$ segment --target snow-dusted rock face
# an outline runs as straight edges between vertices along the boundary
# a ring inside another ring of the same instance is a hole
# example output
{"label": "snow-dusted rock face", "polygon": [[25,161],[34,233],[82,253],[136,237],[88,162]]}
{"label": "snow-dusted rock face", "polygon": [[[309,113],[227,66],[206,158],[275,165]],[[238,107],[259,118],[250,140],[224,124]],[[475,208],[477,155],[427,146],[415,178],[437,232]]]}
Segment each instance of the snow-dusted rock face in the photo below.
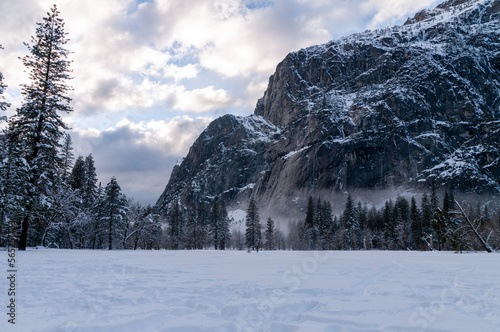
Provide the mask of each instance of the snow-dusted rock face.
{"label": "snow-dusted rock face", "polygon": [[341,191],[359,188],[379,189],[403,186],[427,188],[433,180],[436,185],[472,192],[500,192],[500,0],[480,0],[476,1],[450,0],[431,10],[420,12],[402,26],[357,34],[332,42],[291,53],[278,65],[263,97],[258,102],[254,115],[244,118],[227,115],[215,120],[198,138],[181,164],[175,167],[168,184],[157,204],[162,210],[175,198],[187,203],[222,194],[229,204],[254,196],[262,204],[286,209],[286,203],[299,194],[306,196],[319,190]]}

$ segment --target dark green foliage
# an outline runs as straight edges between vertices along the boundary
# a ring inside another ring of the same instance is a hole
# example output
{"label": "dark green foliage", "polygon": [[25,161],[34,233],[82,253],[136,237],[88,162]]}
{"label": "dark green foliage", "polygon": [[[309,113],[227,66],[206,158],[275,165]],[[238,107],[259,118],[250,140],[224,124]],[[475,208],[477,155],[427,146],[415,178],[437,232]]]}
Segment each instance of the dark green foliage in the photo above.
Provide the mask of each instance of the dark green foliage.
{"label": "dark green foliage", "polygon": [[255,250],[258,252],[261,246],[262,236],[262,228],[260,223],[260,219],[258,209],[254,199],[251,198],[247,209],[246,224],[246,245],[249,250]]}
{"label": "dark green foliage", "polygon": [[171,213],[168,220],[167,236],[168,236],[169,247],[174,250],[183,249],[182,242],[182,237],[184,229],[184,225],[185,221],[183,211],[179,203],[174,203]]}
{"label": "dark green foliage", "polygon": [[214,205],[212,209],[210,222],[211,224],[211,233],[214,246],[215,249],[224,250],[229,243],[231,235],[229,228],[230,220],[228,216],[227,211],[224,200],[216,198],[214,201]]}
{"label": "dark green foliage", "polygon": [[68,184],[75,190],[83,190],[84,185],[85,181],[85,163],[82,156],[79,156],[75,162],[75,163],[71,172],[68,179]]}
{"label": "dark green foliage", "polygon": [[410,206],[408,202],[404,197],[398,196],[395,203],[394,208],[393,216],[394,220],[394,224],[396,228],[397,248],[403,250],[410,249],[412,245],[411,230],[412,227],[410,215]]}
{"label": "dark green foliage", "polygon": [[315,250],[317,245],[318,239],[318,223],[317,212],[316,210],[319,206],[320,202],[315,206],[314,202],[312,197],[309,197],[305,221],[304,222],[304,231],[303,235],[305,244],[307,249],[311,250]]}
{"label": "dark green foliage", "polygon": [[275,250],[276,248],[276,230],[274,221],[270,218],[268,218],[265,228],[265,240],[264,249],[269,250]]}
{"label": "dark green foliage", "polygon": [[116,178],[112,177],[110,181],[105,188],[104,195],[98,205],[97,210],[97,214],[99,223],[98,228],[98,233],[101,237],[101,243],[107,243],[107,249],[122,249],[123,238],[126,236],[125,231],[128,226],[126,216],[128,208],[128,203],[125,197],[121,192],[121,189],[117,182]]}
{"label": "dark green foliage", "polygon": [[352,250],[356,250],[361,248],[361,231],[358,212],[356,208],[353,200],[351,194],[348,194],[347,200],[345,206],[345,208],[341,220],[341,225],[345,230],[345,249]]}
{"label": "dark green foliage", "polygon": [[185,234],[185,243],[184,247],[187,249],[204,249],[209,243],[208,239],[209,225],[209,214],[206,207],[205,203],[200,202],[192,209],[190,211],[184,234]]}

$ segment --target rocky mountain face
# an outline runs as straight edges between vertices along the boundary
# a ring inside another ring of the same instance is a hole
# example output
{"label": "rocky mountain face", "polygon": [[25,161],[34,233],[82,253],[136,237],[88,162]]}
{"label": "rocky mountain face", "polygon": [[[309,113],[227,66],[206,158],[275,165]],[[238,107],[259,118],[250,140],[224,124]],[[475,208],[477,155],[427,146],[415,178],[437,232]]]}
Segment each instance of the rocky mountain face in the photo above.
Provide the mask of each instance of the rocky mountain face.
{"label": "rocky mountain face", "polygon": [[186,157],[174,168],[169,183],[156,204],[163,212],[175,199],[187,204],[221,195],[229,205],[245,202],[252,196],[264,207],[286,211],[294,199],[323,191],[329,192],[359,189],[388,189],[402,186],[419,189],[426,188],[431,184],[468,192],[487,193],[500,193],[500,0],[450,0],[431,10],[423,10],[401,26],[351,35],[342,39],[290,53],[279,65],[271,77],[265,94],[258,102],[253,115],[246,117],[226,115],[213,121],[194,143]]}

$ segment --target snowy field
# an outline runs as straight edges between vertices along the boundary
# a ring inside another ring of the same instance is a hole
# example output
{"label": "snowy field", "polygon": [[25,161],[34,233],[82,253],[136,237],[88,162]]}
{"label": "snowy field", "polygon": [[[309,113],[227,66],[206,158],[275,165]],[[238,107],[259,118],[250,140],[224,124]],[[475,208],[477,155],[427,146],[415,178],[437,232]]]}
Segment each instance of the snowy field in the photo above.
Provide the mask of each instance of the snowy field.
{"label": "snowy field", "polygon": [[[7,278],[2,278],[1,287],[3,313],[0,331],[117,331],[334,331],[500,331],[500,254],[474,253],[463,254],[428,252],[294,252],[186,251],[106,251],[32,249],[26,252],[17,252],[18,273],[17,280],[17,314],[15,328],[7,323]],[[5,270],[7,270],[7,253],[3,252]]]}

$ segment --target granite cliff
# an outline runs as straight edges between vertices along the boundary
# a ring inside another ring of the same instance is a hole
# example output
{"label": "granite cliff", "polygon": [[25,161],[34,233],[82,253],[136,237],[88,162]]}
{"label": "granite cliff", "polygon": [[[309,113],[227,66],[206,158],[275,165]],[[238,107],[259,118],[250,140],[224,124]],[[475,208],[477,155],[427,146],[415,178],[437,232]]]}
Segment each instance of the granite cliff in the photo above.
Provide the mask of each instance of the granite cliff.
{"label": "granite cliff", "polygon": [[247,117],[225,115],[213,121],[191,147],[188,154],[174,169],[167,185],[156,205],[164,212],[175,199],[187,204],[221,195],[229,205],[245,202],[252,196],[264,207],[285,211],[294,199],[321,191],[345,191],[357,189],[428,188],[430,184],[467,192],[484,193],[500,193],[500,0],[450,0],[431,10],[423,10],[401,26],[356,34],[324,44],[290,53],[277,67],[262,98],[258,101],[254,114]]}

